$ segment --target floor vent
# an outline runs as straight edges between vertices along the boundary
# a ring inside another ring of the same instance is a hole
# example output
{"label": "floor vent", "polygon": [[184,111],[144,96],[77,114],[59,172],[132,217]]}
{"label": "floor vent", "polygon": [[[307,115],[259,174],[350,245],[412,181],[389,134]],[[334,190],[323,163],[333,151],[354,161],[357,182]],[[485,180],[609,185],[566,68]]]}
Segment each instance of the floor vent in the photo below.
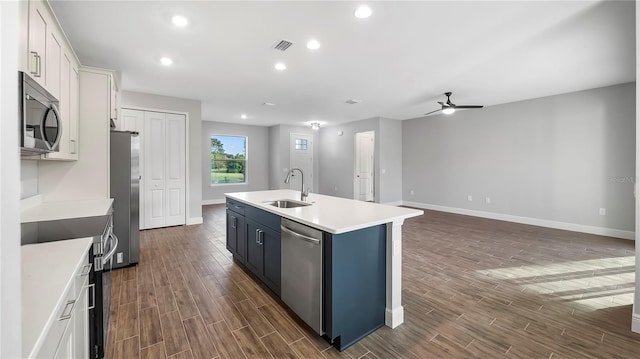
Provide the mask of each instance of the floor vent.
{"label": "floor vent", "polygon": [[293,42],[292,42],[285,40],[281,40],[281,41],[277,43],[274,47],[274,49],[282,51],[286,51],[289,47],[293,45]]}

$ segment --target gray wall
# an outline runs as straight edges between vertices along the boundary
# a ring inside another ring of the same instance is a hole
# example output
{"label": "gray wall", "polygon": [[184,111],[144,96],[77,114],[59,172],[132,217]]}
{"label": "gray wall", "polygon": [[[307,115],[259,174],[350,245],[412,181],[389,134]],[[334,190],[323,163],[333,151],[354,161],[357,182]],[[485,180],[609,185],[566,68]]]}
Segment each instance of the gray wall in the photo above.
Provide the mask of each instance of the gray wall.
{"label": "gray wall", "polygon": [[[353,199],[354,195],[354,138],[356,133],[370,131],[375,132],[374,153],[374,182],[375,202],[382,203],[398,202],[402,200],[402,180],[401,121],[382,118],[373,118],[320,129],[319,147],[319,193]],[[338,135],[341,130],[343,135]]]}
{"label": "gray wall", "polygon": [[319,163],[318,159],[322,152],[319,142],[319,133],[307,127],[284,125],[277,125],[269,128],[269,142],[270,154],[269,167],[270,189],[280,189],[289,188],[289,185],[283,183],[290,166],[290,152],[289,145],[291,133],[305,134],[312,135],[314,147],[313,170],[314,174],[311,192],[318,193],[320,173],[319,172]]}
{"label": "gray wall", "polygon": [[[202,201],[205,203],[222,200],[224,199],[224,193],[263,190],[269,190],[269,128],[260,126],[239,125],[235,124],[207,121],[203,121],[201,125],[201,156],[200,173],[202,185]],[[232,184],[216,185],[212,186],[210,183],[210,135],[235,135],[248,137],[247,144],[247,184]]]}
{"label": "gray wall", "polygon": [[122,107],[130,106],[147,109],[187,112],[189,113],[189,128],[187,129],[188,151],[189,160],[187,166],[189,191],[188,198],[188,203],[187,222],[196,220],[202,217],[202,210],[201,206],[202,202],[201,147],[200,135],[202,118],[201,117],[201,102],[198,100],[194,100],[127,91],[122,91]]}
{"label": "gray wall", "polygon": [[[442,115],[411,120],[403,122],[403,201],[468,209],[628,231],[634,231],[634,205],[633,186],[635,171],[635,83],[619,85],[489,107],[480,110],[460,111],[450,116]],[[606,216],[598,215],[601,207],[607,210]],[[491,197],[491,204],[485,203],[484,197]],[[468,195],[473,195],[473,202],[466,201]]]}
{"label": "gray wall", "polygon": [[380,181],[379,191],[380,195],[379,203],[392,203],[402,201],[402,122],[397,120],[382,118],[380,120],[380,134],[377,139],[380,145],[380,171],[379,175]]}

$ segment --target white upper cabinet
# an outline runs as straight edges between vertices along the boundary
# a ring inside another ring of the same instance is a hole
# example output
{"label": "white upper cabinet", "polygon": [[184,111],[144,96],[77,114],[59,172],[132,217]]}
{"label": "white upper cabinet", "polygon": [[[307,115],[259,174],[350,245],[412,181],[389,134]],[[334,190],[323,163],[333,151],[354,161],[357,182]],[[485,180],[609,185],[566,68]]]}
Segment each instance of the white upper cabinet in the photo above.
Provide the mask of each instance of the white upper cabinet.
{"label": "white upper cabinet", "polygon": [[59,151],[40,156],[42,159],[74,161],[78,159],[79,99],[79,63],[75,54],[47,2],[42,0],[29,0],[26,4],[28,11],[22,13],[23,28],[27,31],[26,39],[27,39],[26,47],[21,50],[27,53],[26,61],[21,66],[27,73],[50,93],[59,100],[58,107],[61,117],[62,133]]}
{"label": "white upper cabinet", "polygon": [[38,1],[30,0],[28,6],[28,18],[26,23],[28,24],[28,62],[27,66],[28,72],[39,84],[46,87],[46,68],[45,64],[46,58],[46,46],[51,18],[46,5],[43,1]]}

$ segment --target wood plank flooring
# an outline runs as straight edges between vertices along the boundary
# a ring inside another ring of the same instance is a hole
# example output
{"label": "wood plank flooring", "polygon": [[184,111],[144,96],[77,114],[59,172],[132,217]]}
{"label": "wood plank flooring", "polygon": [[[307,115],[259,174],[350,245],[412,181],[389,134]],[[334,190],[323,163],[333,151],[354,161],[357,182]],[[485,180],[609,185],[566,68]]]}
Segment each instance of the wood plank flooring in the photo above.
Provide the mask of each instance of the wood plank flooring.
{"label": "wood plank flooring", "polygon": [[204,224],[142,231],[140,264],[113,272],[111,319],[106,354],[107,358],[375,358],[640,358],[640,335],[630,332],[635,266],[634,242],[625,240],[430,211],[419,217],[405,221],[403,229],[403,301],[406,323],[395,329],[381,328],[344,352],[337,351],[299,320],[266,288],[234,262],[225,247],[225,205],[203,206]]}

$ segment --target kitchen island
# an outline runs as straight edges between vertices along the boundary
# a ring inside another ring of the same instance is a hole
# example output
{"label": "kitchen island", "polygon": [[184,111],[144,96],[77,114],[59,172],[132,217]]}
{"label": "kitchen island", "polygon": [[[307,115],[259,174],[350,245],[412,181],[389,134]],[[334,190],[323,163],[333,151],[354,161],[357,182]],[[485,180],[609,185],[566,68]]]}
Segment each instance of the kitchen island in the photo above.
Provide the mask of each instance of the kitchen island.
{"label": "kitchen island", "polygon": [[[340,351],[378,328],[369,323],[365,332],[361,329],[353,329],[348,335],[336,328],[338,321],[349,327],[358,320],[350,320],[348,310],[344,309],[343,300],[361,301],[369,297],[357,294],[361,289],[368,293],[378,293],[382,287],[382,303],[381,324],[394,328],[404,322],[404,311],[401,303],[402,225],[405,219],[421,215],[423,211],[414,209],[397,207],[316,194],[310,194],[306,201],[307,205],[293,208],[280,208],[273,205],[273,201],[286,200],[300,202],[300,192],[291,190],[273,190],[248,192],[227,193],[227,247],[241,263],[245,264],[265,282],[276,294],[280,296],[280,220],[284,218],[323,232],[325,241],[324,260],[324,307],[326,312],[323,318],[326,335]],[[255,242],[263,247],[258,269],[247,255],[251,253],[254,231],[257,236]],[[363,320],[380,315],[376,313],[362,313]]]}

